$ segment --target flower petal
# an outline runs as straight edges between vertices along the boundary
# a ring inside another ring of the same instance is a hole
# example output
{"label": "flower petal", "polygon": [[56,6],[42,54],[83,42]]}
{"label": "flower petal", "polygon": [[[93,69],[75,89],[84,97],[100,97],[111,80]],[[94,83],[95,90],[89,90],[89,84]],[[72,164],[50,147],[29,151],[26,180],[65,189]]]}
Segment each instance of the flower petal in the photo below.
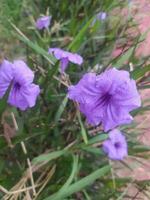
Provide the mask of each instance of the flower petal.
{"label": "flower petal", "polygon": [[43,28],[48,28],[50,24],[51,20],[52,17],[50,16],[45,16],[38,18],[36,22],[36,28],[40,30],[45,29]]}
{"label": "flower petal", "polygon": [[13,85],[12,89],[11,90],[9,95],[8,102],[9,104],[18,108],[21,110],[25,110],[29,107],[33,107],[35,105],[36,99],[40,92],[39,86],[34,84],[31,84],[27,86],[23,86],[19,89],[17,88]]}
{"label": "flower petal", "polygon": [[81,65],[83,63],[83,59],[80,55],[76,53],[72,53],[67,51],[62,50],[64,49],[56,48],[49,48],[48,52],[51,54],[55,54],[53,55],[57,58],[56,59],[60,60],[61,59],[66,58],[71,62],[75,64]]}
{"label": "flower petal", "polygon": [[35,84],[31,84],[31,85],[23,90],[22,93],[24,97],[28,103],[28,104],[29,107],[33,107],[35,105],[38,94],[39,96],[40,90],[39,86]]}
{"label": "flower petal", "polygon": [[11,83],[11,82],[13,79],[13,67],[12,63],[8,62],[10,61],[4,60],[0,66],[0,98],[2,98],[6,92]]}
{"label": "flower petal", "polygon": [[99,90],[95,87],[96,81],[96,74],[94,73],[88,73],[84,75],[77,85],[73,86],[70,86],[68,89],[68,97],[71,99],[80,103],[91,103],[89,102],[93,103],[93,98],[98,96],[97,95],[99,94]]}
{"label": "flower petal", "polygon": [[68,58],[62,58],[61,61],[61,73],[63,73],[67,67],[69,62]]}
{"label": "flower petal", "polygon": [[20,60],[16,60],[16,62],[15,60],[13,64],[14,74],[14,81],[20,84],[21,85],[26,85],[32,83],[34,78],[34,73],[32,71],[27,65],[24,61]]}
{"label": "flower petal", "polygon": [[53,55],[57,58],[55,59],[61,60],[59,59],[64,58],[64,55],[63,50],[62,50],[59,48],[49,48],[48,53],[53,54],[55,54]]}
{"label": "flower petal", "polygon": [[83,59],[79,54],[73,53],[68,53],[67,58],[68,56],[69,61],[75,64],[81,65],[83,63]]}
{"label": "flower petal", "polygon": [[126,82],[119,87],[117,88],[116,93],[113,98],[114,102],[115,103],[120,106],[126,107],[125,108],[129,111],[133,110],[141,106],[141,101],[140,97],[136,88],[136,82],[133,80],[129,80],[131,81]]}
{"label": "flower petal", "polygon": [[104,112],[104,116],[102,120],[102,124],[105,131],[107,131],[116,127],[119,125],[127,124],[131,123],[132,119],[133,120],[132,116],[128,113],[128,110],[126,110],[121,107],[114,106],[110,104],[107,107],[106,112]]}

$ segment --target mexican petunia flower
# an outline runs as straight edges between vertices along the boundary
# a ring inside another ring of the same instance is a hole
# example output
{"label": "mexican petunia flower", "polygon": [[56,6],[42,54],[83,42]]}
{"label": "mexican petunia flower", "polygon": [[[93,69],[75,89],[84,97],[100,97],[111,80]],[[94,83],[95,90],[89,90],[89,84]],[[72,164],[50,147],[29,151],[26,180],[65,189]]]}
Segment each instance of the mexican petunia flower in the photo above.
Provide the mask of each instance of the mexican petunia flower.
{"label": "mexican petunia flower", "polygon": [[86,116],[88,123],[95,126],[101,123],[105,131],[112,129],[119,125],[128,124],[132,121],[132,117],[129,112],[141,106],[141,102],[140,97],[137,90],[136,86],[136,82],[130,78],[129,72],[123,70],[119,70],[112,68],[97,76],[95,73],[88,73],[84,75],[77,85],[70,86],[68,90],[68,97],[78,103],[80,111]]}
{"label": "mexican petunia flower", "polygon": [[83,58],[79,55],[77,53],[73,53],[65,51],[59,48],[49,48],[49,52],[48,50],[49,53],[54,55],[57,60],[60,60],[61,66],[61,72],[63,73],[67,67],[69,63],[69,61],[75,64],[81,65],[83,62]]}
{"label": "mexican petunia flower", "polygon": [[0,98],[2,98],[5,94],[9,87],[10,87],[10,90],[8,98],[8,102],[9,104],[18,108],[21,110],[24,110],[28,108],[28,107],[32,107],[35,105],[36,99],[40,92],[39,86],[32,83],[34,78],[34,74],[33,73],[23,61],[19,60],[14,61],[14,63],[10,63],[9,61],[5,60],[4,60],[2,64],[0,66]]}
{"label": "mexican petunia flower", "polygon": [[108,15],[104,12],[99,12],[96,16],[97,20],[105,20],[107,16]]}
{"label": "mexican petunia flower", "polygon": [[36,28],[40,30],[47,28],[48,28],[51,22],[51,18],[53,17],[49,16],[44,16],[39,18],[38,18],[36,22]]}
{"label": "mexican petunia flower", "polygon": [[92,25],[93,27],[96,22],[97,21],[104,21],[107,17],[107,13],[105,12],[99,12],[99,13],[95,15],[97,16],[93,19],[92,23]]}
{"label": "mexican petunia flower", "polygon": [[122,160],[128,155],[127,144],[125,137],[119,130],[115,129],[109,132],[109,138],[103,142],[103,147],[102,147],[104,152],[107,154],[110,159],[115,160]]}

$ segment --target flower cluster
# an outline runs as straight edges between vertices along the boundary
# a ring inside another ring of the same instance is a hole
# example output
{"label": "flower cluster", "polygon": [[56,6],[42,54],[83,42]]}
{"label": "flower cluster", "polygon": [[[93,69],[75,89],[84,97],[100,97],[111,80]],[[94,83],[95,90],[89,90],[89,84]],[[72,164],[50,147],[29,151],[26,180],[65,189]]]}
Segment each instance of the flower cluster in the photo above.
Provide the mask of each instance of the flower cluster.
{"label": "flower cluster", "polygon": [[34,74],[26,64],[26,63],[21,60],[17,60],[12,63],[6,60],[4,60],[0,66],[0,98],[1,98],[5,95],[6,91],[10,89],[9,95],[8,98],[8,102],[9,104],[18,108],[21,110],[25,110],[29,107],[33,107],[35,105],[36,99],[40,92],[39,86],[33,83],[32,83],[34,78]]}
{"label": "flower cluster", "polygon": [[[118,130],[115,128],[121,125],[131,123],[132,119],[130,112],[137,108],[141,106],[141,100],[138,92],[136,86],[136,82],[130,78],[130,74],[126,71],[122,70],[117,70],[116,68],[112,68],[98,75],[94,73],[86,73],[76,85],[71,85],[68,89],[68,98],[78,103],[79,110],[85,115],[87,122],[93,126],[102,125],[105,132],[109,131],[109,136],[107,140],[103,142],[103,149],[110,159],[118,160],[122,160],[128,154],[127,149],[127,143],[124,135]],[[33,107],[40,92],[39,86],[33,83],[34,74],[28,66],[21,60],[17,60],[12,63],[6,60],[4,60],[0,67],[0,98],[3,98],[7,91],[9,91],[8,100],[7,100],[9,104],[18,108],[25,111],[28,107]],[[58,48],[49,48],[48,53],[54,55],[56,59],[60,61],[61,73],[64,73],[69,63],[70,62],[79,65],[83,64],[83,58],[76,53],[72,53]],[[51,16],[43,16],[36,21],[36,25],[37,29],[41,30],[49,27],[51,20]],[[92,23],[93,24],[98,20],[105,20],[108,15],[104,12],[99,12],[96,16]]]}
{"label": "flower cluster", "polygon": [[[122,70],[118,70],[114,68],[112,68],[97,76],[95,73],[88,73],[84,75],[77,85],[73,85],[69,87],[68,92],[68,97],[72,100],[76,101],[79,105],[80,110],[86,117],[88,123],[94,126],[101,124],[106,132],[113,129],[120,125],[127,124],[131,123],[132,118],[129,112],[141,106],[141,102],[140,97],[137,90],[136,86],[136,82],[130,78],[130,74],[126,71]],[[112,137],[110,137],[110,141],[105,144],[110,144]],[[107,148],[107,152],[112,149],[111,147]],[[114,133],[116,134],[121,138],[118,133]],[[113,142],[115,141],[116,135],[113,140]]]}

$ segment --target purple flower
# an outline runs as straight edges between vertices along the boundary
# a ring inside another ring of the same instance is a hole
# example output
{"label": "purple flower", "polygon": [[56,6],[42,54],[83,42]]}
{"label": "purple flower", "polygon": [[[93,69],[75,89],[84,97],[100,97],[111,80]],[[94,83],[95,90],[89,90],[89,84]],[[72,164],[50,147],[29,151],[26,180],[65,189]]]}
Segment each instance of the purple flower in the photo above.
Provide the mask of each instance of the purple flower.
{"label": "purple flower", "polygon": [[104,21],[105,20],[107,16],[106,12],[98,12],[100,13],[96,14],[96,16],[92,22],[92,25],[93,27],[96,22],[97,21]]}
{"label": "purple flower", "polygon": [[54,55],[57,60],[60,60],[61,64],[61,72],[63,73],[67,67],[69,63],[69,61],[75,64],[81,65],[83,62],[83,58],[79,55],[78,54],[65,51],[59,48],[49,48],[49,51],[47,51],[51,54],[55,54]]}
{"label": "purple flower", "polygon": [[106,19],[107,15],[105,12],[99,12],[96,16],[97,21],[98,20],[102,20],[102,21]]}
{"label": "purple flower", "polygon": [[112,129],[119,125],[126,124],[130,123],[132,121],[132,117],[129,112],[136,108],[140,107],[141,103],[140,97],[137,90],[136,86],[136,82],[128,77],[131,75],[126,71],[122,70],[118,70],[114,68],[109,70],[108,70],[98,76],[94,73],[88,73],[84,75],[77,85],[69,87],[68,96],[71,99],[79,103],[79,108],[81,112],[85,115],[88,122],[92,125],[99,125],[101,122],[105,131]]}
{"label": "purple flower", "polygon": [[28,107],[32,107],[35,105],[36,99],[40,92],[39,86],[32,83],[34,78],[34,74],[33,73],[24,62],[20,60],[14,61],[14,63],[11,63],[5,60],[4,60],[2,64],[0,66],[0,98],[2,98],[6,92],[9,86],[10,88],[10,92],[8,98],[8,103],[11,105],[21,109],[22,110],[24,110],[28,108]]}
{"label": "purple flower", "polygon": [[109,138],[103,142],[103,147],[102,147],[104,152],[107,154],[110,159],[115,160],[124,160],[122,159],[128,155],[127,144],[125,137],[119,130],[115,129],[109,132]]}
{"label": "purple flower", "polygon": [[50,16],[45,16],[38,18],[36,22],[36,25],[37,29],[41,30],[45,28],[48,28],[50,24],[51,20],[52,17]]}

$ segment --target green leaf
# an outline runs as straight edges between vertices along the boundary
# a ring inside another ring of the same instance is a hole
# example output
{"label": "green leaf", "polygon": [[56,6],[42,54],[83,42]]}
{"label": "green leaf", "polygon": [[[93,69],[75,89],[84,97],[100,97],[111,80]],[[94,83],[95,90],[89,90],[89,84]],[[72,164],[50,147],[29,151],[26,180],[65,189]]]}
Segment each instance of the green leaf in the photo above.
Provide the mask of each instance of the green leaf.
{"label": "green leaf", "polygon": [[77,156],[73,156],[73,161],[72,170],[70,175],[68,179],[61,189],[60,188],[60,193],[63,193],[68,187],[72,182],[77,172],[78,168],[78,159],[79,161],[78,154]]}
{"label": "green leaf", "polygon": [[150,87],[149,83],[148,85],[143,85],[139,86],[139,89],[149,89]]}
{"label": "green leaf", "polygon": [[77,113],[78,121],[79,121],[81,129],[81,133],[84,141],[86,145],[87,143],[88,145],[88,140],[86,131],[82,122],[80,113],[78,111]]}
{"label": "green leaf", "polygon": [[134,151],[137,152],[141,152],[150,151],[150,146],[142,145],[134,145],[133,148]]}
{"label": "green leaf", "polygon": [[37,163],[47,161],[48,162],[59,157],[63,155],[68,151],[66,150],[61,150],[59,151],[55,151],[51,153],[41,155],[33,159],[33,163]]}
{"label": "green leaf", "polygon": [[134,49],[134,47],[129,48],[125,53],[124,53],[118,58],[120,59],[116,59],[118,60],[113,64],[115,64],[116,68],[120,68],[125,62],[129,60],[133,53]]}
{"label": "green leaf", "polygon": [[64,191],[62,192],[64,193],[60,194],[62,195],[54,198],[54,195],[53,195],[49,197],[44,199],[45,200],[63,200],[64,198],[69,196],[75,193],[80,191],[89,185],[93,184],[95,180],[107,174],[110,170],[110,166],[108,165],[106,166],[101,168],[93,172],[89,175],[85,177],[71,185]]}
{"label": "green leaf", "polygon": [[141,42],[146,38],[147,34],[150,30],[147,31],[141,34],[136,44],[128,49],[127,51],[120,56],[119,57],[115,63],[113,64],[115,64],[117,68],[120,68],[127,60],[128,62],[131,56],[132,56],[134,52],[136,47],[138,47],[138,43],[139,45],[140,43]]}
{"label": "green leaf", "polygon": [[69,186],[72,182],[77,172],[78,166],[78,156],[73,156],[73,162],[72,169],[71,173],[69,177],[65,183],[59,191],[55,194],[53,194],[51,198],[55,199],[59,199],[59,197],[61,197],[65,192],[68,188]]}
{"label": "green leaf", "polygon": [[58,122],[67,104],[68,100],[68,99],[67,95],[66,95],[58,109],[58,111],[56,113],[55,118],[55,122]]}
{"label": "green leaf", "polygon": [[92,144],[106,140],[108,138],[108,134],[101,133],[91,138],[88,142],[88,144]]}
{"label": "green leaf", "polygon": [[90,153],[96,154],[99,155],[104,155],[103,151],[102,150],[102,149],[95,147],[87,146],[89,147],[82,147],[82,149]]}
{"label": "green leaf", "polygon": [[87,190],[83,190],[83,192],[85,196],[86,200],[91,200],[91,198],[86,191]]}
{"label": "green leaf", "polygon": [[78,51],[78,50],[82,44],[84,40],[85,36],[87,30],[91,24],[91,23],[93,20],[93,18],[91,18],[83,27],[79,32],[70,45],[69,44],[68,50],[70,50],[74,52]]}
{"label": "green leaf", "polygon": [[132,116],[136,116],[136,115],[150,110],[150,106],[148,105],[149,106],[141,107],[131,112],[132,114]]}
{"label": "green leaf", "polygon": [[146,73],[150,71],[150,65],[148,65],[142,68],[137,68],[133,71],[131,73],[131,77],[136,80],[143,77]]}
{"label": "green leaf", "polygon": [[77,146],[81,148],[83,147],[83,148],[93,144],[101,142],[107,139],[108,138],[108,134],[101,133],[97,135],[88,140],[88,144],[82,143]]}

